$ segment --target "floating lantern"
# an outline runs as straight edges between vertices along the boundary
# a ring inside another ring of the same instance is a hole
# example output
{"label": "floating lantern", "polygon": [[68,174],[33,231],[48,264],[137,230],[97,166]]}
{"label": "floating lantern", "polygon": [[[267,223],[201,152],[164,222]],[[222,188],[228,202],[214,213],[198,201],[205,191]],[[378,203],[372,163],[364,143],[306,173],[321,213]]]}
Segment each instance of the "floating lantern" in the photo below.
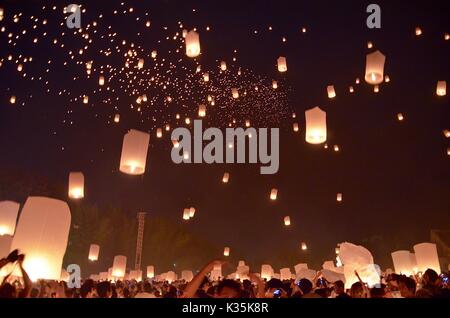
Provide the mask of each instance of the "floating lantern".
{"label": "floating lantern", "polygon": [[[8,235],[13,236],[15,231],[17,218],[20,206],[20,204],[12,201],[2,201],[0,204],[0,236]],[[9,250],[6,252],[9,253]]]}
{"label": "floating lantern", "polygon": [[281,269],[280,270],[280,280],[284,281],[289,280],[293,279],[292,278],[292,274],[289,268],[283,268]]}
{"label": "floating lantern", "polygon": [[404,118],[403,114],[399,113],[397,114],[397,118],[399,121],[403,121],[404,119]]}
{"label": "floating lantern", "polygon": [[450,34],[449,33],[445,33],[444,36],[444,40],[447,40],[445,41],[450,40]]}
{"label": "floating lantern", "polygon": [[374,88],[374,93],[379,93],[379,85],[375,85]]}
{"label": "floating lantern", "polygon": [[118,278],[122,278],[125,276],[126,270],[127,257],[122,255],[118,255],[114,257],[112,269],[112,276],[117,279]]}
{"label": "floating lantern", "polygon": [[422,243],[414,245],[415,258],[416,258],[418,270],[423,273],[428,269],[432,269],[440,275],[441,271],[436,245],[437,244],[429,243]]}
{"label": "floating lantern", "polygon": [[84,104],[88,104],[89,98],[87,95],[84,95],[83,98],[83,102]]}
{"label": "floating lantern", "polygon": [[354,89],[353,86],[350,86],[349,88],[349,92],[352,93],[354,93]]}
{"label": "floating lantern", "polygon": [[10,101],[11,104],[15,104],[16,102],[16,96],[11,96],[9,101]]}
{"label": "floating lantern", "polygon": [[338,145],[334,145],[333,149],[334,149],[335,152],[339,152],[340,149]]}
{"label": "floating lantern", "polygon": [[289,216],[285,216],[284,219],[284,225],[286,226],[290,226],[291,224],[290,218]]}
{"label": "floating lantern", "polygon": [[306,126],[306,130],[305,137],[307,143],[314,144],[320,144],[325,142],[327,138],[326,112],[322,111],[319,107],[315,107],[315,108],[305,111]]}
{"label": "floating lantern", "polygon": [[154,278],[155,274],[154,266],[153,265],[149,265],[148,267],[147,265],[147,278],[152,279],[150,278]]}
{"label": "floating lantern", "polygon": [[273,80],[275,81],[272,81],[272,87],[273,89],[277,89],[278,88],[278,84],[277,81]]}
{"label": "floating lantern", "polygon": [[194,207],[190,207],[192,208],[189,208],[189,217],[192,218],[195,216],[196,209]]}
{"label": "floating lantern", "polygon": [[204,82],[209,82],[209,73],[205,73],[204,72],[203,77]]}
{"label": "floating lantern", "polygon": [[190,282],[193,278],[194,276],[192,271],[188,270],[185,270],[181,272],[181,280],[184,280],[186,282]]}
{"label": "floating lantern", "polygon": [[222,180],[223,183],[228,183],[229,179],[229,173],[225,172],[227,173],[224,173]]}
{"label": "floating lantern", "polygon": [[390,77],[387,75],[385,75],[384,81],[387,83],[391,82],[390,81]]}
{"label": "floating lantern", "polygon": [[139,59],[138,64],[138,69],[142,69],[144,66],[144,59]]}
{"label": "floating lantern", "polygon": [[192,58],[196,57],[200,55],[200,45],[199,34],[196,32],[192,30],[193,31],[188,32],[185,37],[186,50],[186,54],[187,56]]}
{"label": "floating lantern", "polygon": [[158,51],[154,50],[151,52],[151,56],[153,59],[157,57],[157,52]]}
{"label": "floating lantern", "polygon": [[274,271],[271,265],[263,264],[261,267],[261,278],[267,280],[265,281],[269,281],[274,275]]}
{"label": "floating lantern", "polygon": [[373,43],[369,41],[367,44],[367,48],[369,49],[373,48]]}
{"label": "floating lantern", "polygon": [[398,251],[391,253],[396,274],[402,274],[408,276],[414,275],[413,267],[411,256],[409,251]]}
{"label": "floating lantern", "polygon": [[336,93],[333,85],[331,85],[327,86],[328,99],[329,98],[331,99],[336,97]]}
{"label": "floating lantern", "polygon": [[196,69],[196,73],[202,72],[201,71],[201,65],[198,65]]}
{"label": "floating lantern", "polygon": [[136,175],[142,175],[145,171],[150,135],[147,133],[132,129],[124,136],[122,150],[120,165],[120,171],[127,174]]}
{"label": "floating lantern", "polygon": [[183,211],[183,220],[189,220],[190,218],[190,210],[189,208],[185,208]]}
{"label": "floating lantern", "polygon": [[96,244],[91,244],[90,246],[88,259],[91,261],[97,261],[98,259],[100,248],[100,246]]}
{"label": "floating lantern", "polygon": [[293,123],[293,130],[294,132],[298,132],[299,131],[299,127],[298,123]]}
{"label": "floating lantern", "polygon": [[360,84],[360,79],[358,78],[356,78],[355,82],[356,84]]}
{"label": "floating lantern", "polygon": [[386,57],[378,50],[372,53],[366,55],[366,67],[365,78],[366,82],[370,84],[375,85],[382,83],[384,78],[384,68]]}
{"label": "floating lantern", "polygon": [[206,106],[204,105],[199,105],[198,114],[199,117],[205,117],[206,115]]}
{"label": "floating lantern", "polygon": [[447,155],[450,156],[450,147],[448,148],[447,149]]}
{"label": "floating lantern", "polygon": [[417,36],[421,36],[422,35],[422,31],[420,27],[416,27],[415,30],[416,37]]}
{"label": "floating lantern", "polygon": [[156,134],[157,138],[162,138],[162,128],[157,128]]}
{"label": "floating lantern", "polygon": [[185,121],[186,125],[190,125],[191,121],[190,122],[190,118],[186,117],[188,118],[185,118]]}
{"label": "floating lantern", "polygon": [[225,61],[222,61],[220,64],[220,68],[222,71],[226,71],[227,69],[227,65]]}
{"label": "floating lantern", "polygon": [[301,244],[301,248],[303,251],[307,250],[307,246],[305,242],[302,242]]}
{"label": "floating lantern", "polygon": [[61,271],[63,259],[67,246],[71,220],[71,214],[67,203],[62,201],[44,197],[28,197],[22,210],[11,246],[11,250],[18,249],[26,255],[23,265],[25,270],[34,282],[38,279],[59,280],[61,275]]}
{"label": "floating lantern", "polygon": [[436,94],[439,96],[445,96],[446,94],[446,81],[438,81],[437,85]]}
{"label": "floating lantern", "polygon": [[225,247],[224,250],[224,254],[223,252],[224,256],[228,257],[230,254],[230,248],[229,247]]}
{"label": "floating lantern", "polygon": [[184,29],[183,29],[182,33],[182,37],[185,38],[186,38],[187,34],[188,34],[188,30]]}
{"label": "floating lantern", "polygon": [[245,126],[248,127],[252,126],[251,125],[250,120],[246,120],[245,122]]}
{"label": "floating lantern", "polygon": [[99,85],[102,86],[104,85],[105,81],[105,80],[104,76],[100,76],[99,79]]}
{"label": "floating lantern", "polygon": [[119,114],[115,114],[114,118],[114,122],[117,123],[121,122],[120,121],[120,115]]}
{"label": "floating lantern", "polygon": [[0,8],[0,20],[1,22],[4,18],[4,9],[2,8]]}
{"label": "floating lantern", "polygon": [[232,93],[232,97],[235,99],[239,98],[239,93],[237,88],[233,88],[231,89]]}
{"label": "floating lantern", "polygon": [[342,202],[343,198],[343,197],[342,193],[338,193],[336,198],[337,202]]}
{"label": "floating lantern", "polygon": [[80,199],[84,198],[84,177],[83,173],[79,172],[71,172],[69,175],[69,183],[68,194],[69,198],[74,199]]}
{"label": "floating lantern", "polygon": [[270,196],[270,200],[274,200],[273,201],[277,199],[277,196],[278,190],[274,188],[271,190]]}
{"label": "floating lantern", "polygon": [[280,56],[277,61],[278,71],[281,72],[286,72],[287,70],[287,62],[286,57],[284,57]]}

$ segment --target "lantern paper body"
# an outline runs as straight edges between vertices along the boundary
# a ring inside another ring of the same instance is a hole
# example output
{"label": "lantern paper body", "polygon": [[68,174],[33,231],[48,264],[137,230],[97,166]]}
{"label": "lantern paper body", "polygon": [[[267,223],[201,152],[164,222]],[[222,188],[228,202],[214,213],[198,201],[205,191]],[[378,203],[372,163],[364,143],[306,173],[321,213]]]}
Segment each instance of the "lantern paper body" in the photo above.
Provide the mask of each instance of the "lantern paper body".
{"label": "lantern paper body", "polygon": [[192,271],[188,270],[185,270],[181,272],[181,279],[187,281],[185,282],[190,282],[193,278],[194,276]]}
{"label": "lantern paper body", "polygon": [[322,272],[322,276],[329,282],[331,282],[333,283],[339,280],[345,282],[345,276],[343,272],[342,273],[338,271],[329,269],[324,269],[320,272]]}
{"label": "lantern paper body", "polygon": [[138,69],[142,69],[144,66],[144,59],[139,59],[138,64]]}
{"label": "lantern paper body", "polygon": [[157,128],[156,134],[157,138],[162,138],[162,129],[161,128]]}
{"label": "lantern paper body", "polygon": [[230,254],[230,248],[229,247],[225,247],[224,250],[224,256],[229,256]]}
{"label": "lantern paper body", "polygon": [[424,273],[428,269],[432,269],[440,275],[441,272],[438,255],[436,245],[432,243],[423,243],[419,244],[414,245],[415,258],[416,257],[418,271]]}
{"label": "lantern paper body", "polygon": [[289,280],[293,277],[292,276],[291,272],[289,268],[284,268],[280,269],[280,276],[282,281],[287,280]]}
{"label": "lantern paper body", "polygon": [[177,280],[177,276],[175,272],[171,271],[170,271],[166,273],[165,274],[165,280],[166,280],[170,283]]}
{"label": "lantern paper body", "polygon": [[91,261],[97,261],[99,256],[100,246],[96,244],[91,244],[90,246],[88,259]]}
{"label": "lantern paper body", "polygon": [[377,51],[367,55],[366,60],[366,67],[365,78],[366,82],[370,84],[375,85],[382,83],[384,79],[384,68],[386,57],[379,51]]}
{"label": "lantern paper body", "polygon": [[396,273],[401,274],[408,276],[412,275],[414,274],[413,270],[414,268],[411,257],[411,253],[408,251],[397,251],[392,253],[391,254],[395,270]]}
{"label": "lantern paper body", "polygon": [[192,30],[186,34],[185,40],[186,48],[186,54],[187,56],[192,58],[196,57],[200,55],[200,43],[199,34],[196,32]]}
{"label": "lantern paper body", "polygon": [[300,270],[304,269],[308,269],[308,265],[305,263],[300,263],[294,266],[295,273],[298,273]]}
{"label": "lantern paper body", "polygon": [[190,210],[189,208],[185,208],[183,211],[183,220],[189,220],[190,218]]}
{"label": "lantern paper body", "polygon": [[71,220],[71,214],[68,205],[63,201],[42,197],[29,197],[26,202],[21,213],[14,238],[12,243],[11,250],[18,249],[25,255],[24,268],[32,280],[41,279],[57,280],[60,278],[63,258],[66,251]]}
{"label": "lantern paper body", "polygon": [[[6,257],[11,251],[11,246],[13,238],[12,236],[8,235],[4,235],[0,236],[0,252],[1,258]],[[0,271],[1,272],[1,268]],[[1,277],[1,274],[0,275]]]}
{"label": "lantern paper body", "polygon": [[198,114],[199,117],[205,117],[206,115],[206,106],[204,105],[199,105]]}
{"label": "lantern paper body", "polygon": [[99,279],[100,281],[104,281],[108,280],[108,272],[100,272],[99,275]]}
{"label": "lantern paper body", "polygon": [[316,276],[317,272],[316,271],[312,269],[307,269],[303,268],[296,272],[296,280],[299,280],[305,278],[311,281],[313,281],[315,276]]}
{"label": "lantern paper body", "polygon": [[104,85],[105,81],[105,80],[104,76],[100,76],[99,79],[99,85],[102,86]]}
{"label": "lantern paper body", "polygon": [[209,73],[205,73],[204,72],[203,77],[204,82],[209,82]]}
{"label": "lantern paper body", "polygon": [[107,280],[110,281],[114,280],[114,278],[112,274],[112,267],[108,269],[108,271]]}
{"label": "lantern paper body", "polygon": [[228,183],[229,179],[229,173],[224,173],[222,180],[223,183]]}
{"label": "lantern paper body", "polygon": [[114,122],[117,123],[121,122],[120,121],[120,114],[115,114],[114,118]]}
{"label": "lantern paper body", "polygon": [[[15,231],[18,212],[19,212],[20,204],[12,201],[2,201],[0,204],[0,236],[7,235],[13,236]],[[0,254],[0,257],[3,257],[7,255]],[[9,251],[6,253],[9,254]]]}
{"label": "lantern paper body", "polygon": [[278,190],[274,188],[273,190],[272,188],[270,195],[270,199],[274,201],[275,199],[276,201],[277,197]]}
{"label": "lantern paper body", "polygon": [[84,196],[84,177],[83,173],[79,172],[71,172],[69,175],[69,190],[68,192],[69,198],[74,199],[82,199]]}
{"label": "lantern paper body", "polygon": [[335,268],[334,262],[332,261],[325,261],[322,266],[323,269],[334,270]]}
{"label": "lantern paper body", "polygon": [[145,171],[150,135],[146,133],[132,129],[124,136],[122,150],[120,165],[120,171],[127,174],[134,175],[142,175]]}
{"label": "lantern paper body", "polygon": [[280,72],[286,72],[287,70],[287,61],[285,57],[279,57],[277,61],[277,65],[279,73]]}
{"label": "lantern paper body", "polygon": [[232,97],[235,99],[239,98],[239,93],[237,88],[233,88],[231,89],[232,93]]}
{"label": "lantern paper body", "polygon": [[226,71],[227,67],[227,65],[225,61],[222,61],[220,65],[220,68],[222,71]]}
{"label": "lantern paper body", "polygon": [[284,217],[284,225],[286,226],[290,226],[291,224],[290,218],[291,217],[288,216]]}
{"label": "lantern paper body", "polygon": [[305,137],[307,143],[314,144],[320,144],[325,142],[327,138],[326,112],[322,111],[319,107],[315,107],[315,108],[305,111],[306,126],[306,130]]}
{"label": "lantern paper body", "polygon": [[112,271],[112,276],[115,278],[122,278],[125,276],[126,270],[126,266],[127,260],[126,256],[118,255],[114,257]]}
{"label": "lantern paper body", "polygon": [[277,89],[278,88],[278,84],[277,81],[274,80],[272,83],[272,87],[273,89]]}
{"label": "lantern paper body", "polygon": [[301,245],[301,249],[303,250],[307,250],[307,246],[305,242],[302,242]]}
{"label": "lantern paper body", "polygon": [[334,88],[335,87],[331,85],[327,87],[327,92],[328,96],[330,99],[336,97],[336,93]]}
{"label": "lantern paper body", "polygon": [[274,275],[274,271],[271,265],[264,264],[261,268],[261,277],[262,279],[266,279],[268,282]]}
{"label": "lantern paper body", "polygon": [[152,265],[148,266],[147,267],[147,278],[151,278],[150,279],[154,277],[155,275],[155,273],[154,266]]}
{"label": "lantern paper body", "polygon": [[294,132],[298,132],[299,130],[299,128],[298,123],[293,123],[293,130]]}
{"label": "lantern paper body", "polygon": [[446,94],[446,81],[438,81],[436,90],[436,94],[439,96],[445,96]]}
{"label": "lantern paper body", "polygon": [[217,281],[221,279],[222,275],[222,267],[219,263],[218,265],[214,265],[214,267],[210,274],[210,279],[213,281]]}
{"label": "lantern paper body", "polygon": [[343,198],[342,193],[338,193],[336,199],[338,202],[342,202]]}

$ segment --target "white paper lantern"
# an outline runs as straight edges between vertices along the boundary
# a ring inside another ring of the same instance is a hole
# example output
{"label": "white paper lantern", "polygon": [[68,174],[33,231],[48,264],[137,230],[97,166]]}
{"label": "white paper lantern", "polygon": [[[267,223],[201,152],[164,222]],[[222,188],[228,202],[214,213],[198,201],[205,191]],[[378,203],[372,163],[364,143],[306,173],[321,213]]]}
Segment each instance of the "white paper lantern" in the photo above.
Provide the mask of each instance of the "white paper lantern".
{"label": "white paper lantern", "polygon": [[441,271],[436,245],[437,244],[429,243],[422,243],[414,245],[414,250],[417,263],[418,271],[424,273],[428,269],[432,269],[440,275]]}
{"label": "white paper lantern", "polygon": [[108,279],[108,272],[101,272],[100,271],[98,280],[101,281],[107,281]]}
{"label": "white paper lantern", "polygon": [[151,53],[151,57],[154,58],[158,57],[157,56],[157,51],[155,50],[154,49]]}
{"label": "white paper lantern", "polygon": [[299,127],[298,123],[293,123],[293,130],[294,132],[298,132],[299,131]]}
{"label": "white paper lantern", "polygon": [[124,277],[126,273],[126,269],[127,257],[122,255],[118,255],[114,257],[112,269],[112,277],[119,279]]}
{"label": "white paper lantern", "polygon": [[337,202],[342,202],[343,198],[343,197],[342,193],[338,193],[336,198]]}
{"label": "white paper lantern", "polygon": [[32,280],[43,279],[56,280],[60,279],[63,258],[66,251],[71,220],[71,214],[67,203],[62,201],[44,197],[29,197],[26,201],[21,213],[11,247],[11,250],[18,249],[26,255],[24,263],[24,268]]}
{"label": "white paper lantern", "polygon": [[189,210],[189,217],[192,218],[195,216],[196,209],[194,207],[190,207]]}
{"label": "white paper lantern", "polygon": [[200,47],[200,43],[199,34],[196,32],[192,30],[193,31],[188,32],[185,37],[186,51],[186,55],[189,57],[193,58],[199,56],[201,51]]}
{"label": "white paper lantern", "polygon": [[190,218],[190,210],[189,208],[185,208],[183,211],[183,220],[189,220]]}
{"label": "white paper lantern", "polygon": [[301,244],[301,248],[303,251],[307,250],[307,246],[305,242],[302,242]]}
{"label": "white paper lantern", "polygon": [[[20,204],[12,201],[2,201],[0,204],[0,236],[6,235],[13,236],[15,231],[18,213],[20,208]],[[0,254],[0,257],[6,256]]]}
{"label": "white paper lantern", "polygon": [[209,82],[209,73],[205,73],[204,72],[203,77],[204,82]]}
{"label": "white paper lantern", "polygon": [[272,83],[272,87],[273,89],[277,89],[278,88],[278,84],[277,81],[273,80]]}
{"label": "white paper lantern", "polygon": [[225,61],[221,61],[220,65],[220,69],[223,71],[226,71],[227,69],[227,65]]}
{"label": "white paper lantern", "polygon": [[325,142],[327,138],[327,129],[326,116],[326,112],[322,111],[319,107],[315,107],[315,108],[305,111],[306,127],[305,138],[307,143],[314,144],[320,144]]}
{"label": "white paper lantern", "polygon": [[119,123],[120,121],[120,114],[115,114],[114,121],[115,123]]}
{"label": "white paper lantern", "polygon": [[366,82],[370,84],[375,85],[382,83],[384,79],[384,68],[386,57],[378,50],[372,53],[371,53],[366,56],[366,65],[365,78]]}
{"label": "white paper lantern", "polygon": [[231,89],[232,93],[232,97],[235,99],[239,98],[239,93],[237,88],[233,88]]}
{"label": "white paper lantern", "polygon": [[2,8],[0,8],[0,20],[1,22],[4,18],[4,9]]}
{"label": "white paper lantern", "polygon": [[152,278],[155,276],[155,270],[153,265],[149,265],[148,267],[147,265],[147,278],[151,279]]}
{"label": "white paper lantern", "polygon": [[285,216],[284,219],[284,225],[286,226],[290,226],[291,224],[290,218],[289,216]]}
{"label": "white paper lantern", "polygon": [[283,73],[287,71],[287,62],[286,57],[281,56],[277,59],[277,63],[278,71]]}
{"label": "white paper lantern", "polygon": [[224,250],[224,256],[227,256],[227,258],[230,254],[230,248],[229,247],[225,247]]}
{"label": "white paper lantern", "polygon": [[162,128],[157,128],[156,135],[157,138],[162,138]]}
{"label": "white paper lantern", "polygon": [[261,267],[261,278],[266,280],[269,281],[274,275],[274,271],[271,265],[265,264],[264,263]]}
{"label": "white paper lantern", "polygon": [[139,59],[138,64],[138,69],[142,69],[144,66],[144,59],[140,58],[142,59]]}
{"label": "white paper lantern", "polygon": [[446,96],[446,81],[438,81],[436,90],[436,94],[439,96]]}
{"label": "white paper lantern", "polygon": [[124,136],[122,150],[120,165],[120,171],[127,174],[136,175],[142,175],[145,171],[150,135],[147,133],[132,129]]}
{"label": "white paper lantern", "polygon": [[336,94],[335,89],[333,85],[329,85],[328,87],[327,85],[327,90],[328,98],[330,98],[331,99],[336,97]]}
{"label": "white paper lantern", "polygon": [[88,104],[89,98],[87,95],[84,95],[83,98],[83,102],[84,104]]}
{"label": "white paper lantern", "polygon": [[71,172],[69,175],[69,187],[68,194],[69,198],[74,199],[80,199],[84,198],[84,177],[83,173],[79,172]]}
{"label": "white paper lantern", "polygon": [[201,117],[205,117],[206,115],[206,105],[201,104],[200,106],[199,104],[198,112],[198,116]]}
{"label": "white paper lantern", "polygon": [[102,86],[104,85],[105,81],[105,80],[104,76],[99,76],[99,85]]}
{"label": "white paper lantern", "polygon": [[224,173],[222,180],[223,183],[228,183],[229,179],[229,173],[225,172],[227,173]]}
{"label": "white paper lantern", "polygon": [[411,257],[411,253],[409,251],[401,250],[402,251],[398,251],[391,253],[395,270],[396,273],[405,275],[410,276],[414,274],[414,268]]}
{"label": "white paper lantern", "polygon": [[181,272],[181,279],[187,282],[190,282],[193,278],[194,276],[192,271],[188,270],[185,270]]}
{"label": "white paper lantern", "polygon": [[91,261],[97,261],[99,256],[100,246],[96,244],[91,244],[90,246],[88,259]]}
{"label": "white paper lantern", "polygon": [[271,200],[275,201],[277,198],[278,189],[274,188],[271,191],[270,196],[270,200]]}

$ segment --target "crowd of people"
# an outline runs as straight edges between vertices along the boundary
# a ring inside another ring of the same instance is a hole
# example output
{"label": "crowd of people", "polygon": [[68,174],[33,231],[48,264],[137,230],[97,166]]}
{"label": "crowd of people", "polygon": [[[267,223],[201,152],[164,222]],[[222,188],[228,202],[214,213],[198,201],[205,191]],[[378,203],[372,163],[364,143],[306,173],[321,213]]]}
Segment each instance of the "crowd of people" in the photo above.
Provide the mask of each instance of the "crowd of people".
{"label": "crowd of people", "polygon": [[404,275],[392,274],[382,277],[379,285],[370,288],[361,280],[352,284],[351,288],[346,291],[344,281],[329,282],[321,276],[320,270],[312,281],[305,278],[297,280],[289,280],[283,281],[273,278],[267,281],[262,279],[256,274],[249,274],[248,279],[242,280],[223,279],[218,281],[210,281],[209,274],[215,266],[224,264],[222,260],[215,260],[208,264],[189,282],[181,280],[171,282],[148,279],[143,281],[130,280],[116,281],[95,281],[91,279],[83,280],[79,288],[69,288],[66,282],[40,280],[36,282],[32,282],[23,267],[24,255],[20,255],[15,251],[6,257],[0,260],[0,270],[7,265],[13,263],[18,267],[21,273],[21,278],[13,277],[9,274],[2,278],[0,289],[0,298],[450,298],[450,288],[448,284],[448,276],[444,274],[440,275],[430,268],[421,275],[408,277]]}

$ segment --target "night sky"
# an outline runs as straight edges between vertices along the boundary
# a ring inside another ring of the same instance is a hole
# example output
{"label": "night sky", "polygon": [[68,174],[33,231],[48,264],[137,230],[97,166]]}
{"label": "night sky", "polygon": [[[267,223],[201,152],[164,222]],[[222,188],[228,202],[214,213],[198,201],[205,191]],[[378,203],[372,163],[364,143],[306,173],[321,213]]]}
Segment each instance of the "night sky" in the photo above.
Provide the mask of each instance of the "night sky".
{"label": "night sky", "polygon": [[[336,243],[347,241],[367,246],[381,265],[390,266],[390,252],[429,240],[430,229],[450,229],[450,156],[446,155],[450,143],[442,131],[450,128],[449,98],[436,96],[437,80],[450,80],[450,41],[443,38],[450,30],[450,1],[376,1],[382,8],[382,29],[372,31],[366,27],[366,7],[372,1],[124,1],[83,1],[82,27],[97,21],[96,27],[76,35],[64,25],[63,7],[71,2],[23,1],[0,1],[6,15],[0,25],[7,29],[0,33],[0,169],[33,173],[65,185],[70,171],[82,171],[85,176],[85,202],[116,205],[133,214],[142,211],[172,219],[219,246],[227,246],[252,264],[270,263],[279,252],[294,251],[298,261],[317,266],[334,257]],[[171,135],[164,131],[163,138],[156,139],[156,128],[170,123],[171,128],[182,127],[186,116],[195,120],[198,107],[207,90],[200,80],[203,71],[209,71],[218,105],[209,108],[204,125],[224,127],[235,118],[237,127],[243,127],[248,118],[255,127],[280,127],[280,171],[275,175],[259,175],[259,165],[176,165],[170,160]],[[129,176],[118,172],[123,135],[130,129],[148,131],[151,136],[145,176]],[[328,146],[306,144],[304,110],[318,106],[327,112]],[[392,81],[382,84],[378,94],[364,81],[365,55],[377,49],[386,55],[385,73]],[[196,59],[186,57],[181,36],[173,41],[173,36],[184,29],[198,28],[203,55]],[[146,56],[143,73],[132,68],[121,70],[132,42],[139,56],[158,50],[156,61]],[[249,95],[239,101],[229,99],[231,84],[249,88]],[[277,72],[276,61],[279,56],[287,56],[288,70],[284,75]],[[182,220],[183,207],[196,207],[196,217],[187,223]],[[136,92],[149,95],[153,104],[136,105]],[[149,83],[151,76],[170,81],[166,89]],[[326,90],[327,85],[334,85],[338,97],[329,100]],[[219,74],[219,64],[223,59],[229,66],[228,74]],[[271,188],[278,188],[278,200],[273,202],[268,199]],[[100,89],[97,79],[102,70],[108,82]],[[87,77],[85,63],[94,60],[92,76]],[[290,215],[292,226],[284,227],[282,218]],[[230,173],[230,183],[221,182],[224,171]],[[271,87],[272,80],[278,80],[279,88],[275,93]],[[299,245],[304,241],[308,244],[308,252],[302,252]],[[336,202],[336,193],[343,193],[343,203]],[[111,121],[116,113],[120,114],[120,124]],[[13,22],[13,15],[23,13],[17,24]],[[82,95],[89,95],[89,104],[82,104]],[[416,26],[423,30],[422,36],[415,36]],[[89,33],[92,44],[80,36]],[[8,102],[12,95],[17,96],[15,105]],[[240,67],[244,75],[241,79],[235,74]],[[292,125],[299,123],[299,132],[293,132]],[[170,66],[177,65],[173,73],[166,73]],[[32,62],[23,63],[23,58],[32,56]],[[374,49],[367,49],[367,41],[373,42]],[[403,113],[404,121],[398,121],[397,113]],[[198,63],[203,68],[201,73],[195,73]],[[339,145],[341,151],[333,152],[333,145]],[[355,93],[349,94],[349,86],[354,86]],[[21,73],[16,69],[20,62],[23,66]],[[164,99],[173,96],[171,104]],[[82,55],[78,51],[87,44]],[[261,88],[251,93],[254,86]]]}

